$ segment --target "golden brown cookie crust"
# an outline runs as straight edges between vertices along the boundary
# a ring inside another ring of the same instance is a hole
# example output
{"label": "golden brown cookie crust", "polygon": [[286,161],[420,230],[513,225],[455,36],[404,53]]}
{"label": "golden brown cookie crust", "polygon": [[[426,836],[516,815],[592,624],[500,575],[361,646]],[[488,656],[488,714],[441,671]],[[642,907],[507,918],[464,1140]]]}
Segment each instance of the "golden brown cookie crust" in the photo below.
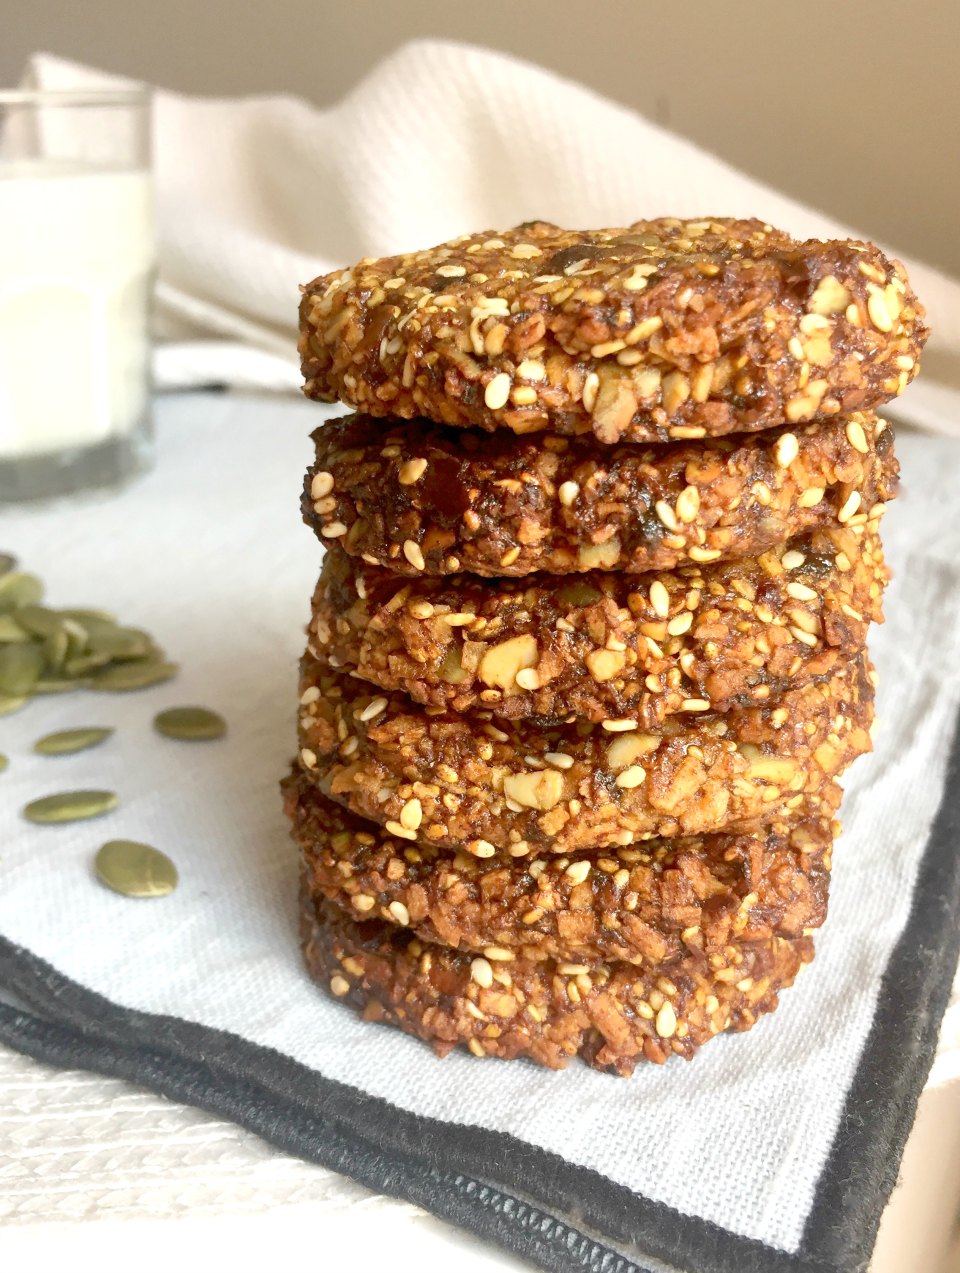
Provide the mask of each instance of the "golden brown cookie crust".
{"label": "golden brown cookie crust", "polygon": [[398,835],[491,856],[497,851],[563,853],[628,845],[643,837],[703,834],[742,826],[804,797],[814,798],[859,755],[870,750],[873,687],[863,655],[825,681],[787,692],[775,702],[719,713],[693,711],[667,718],[657,732],[642,731],[635,717],[549,727],[500,719],[483,710],[467,716],[415,706],[401,693],[374,693],[353,678],[335,675],[308,655],[302,660],[298,763],[326,795]]}
{"label": "golden brown cookie crust", "polygon": [[757,220],[661,218],[623,228],[572,232],[544,222],[470,235],[424,251],[360,262],[306,284],[300,307],[300,352],[307,396],[329,401],[337,398],[372,415],[411,418],[421,415],[450,425],[560,434],[591,432],[602,442],[657,441],[750,431],[871,409],[899,394],[912,378],[927,334],[923,312],[899,262],[889,260],[872,244],[853,241],[800,241]]}
{"label": "golden brown cookie crust", "polygon": [[633,714],[648,729],[695,700],[722,712],[737,704],[762,701],[830,674],[864,648],[869,623],[882,621],[882,594],[888,575],[878,537],[870,525],[825,530],[786,542],[755,559],[685,566],[676,571],[636,576],[599,572],[574,577],[541,575],[492,582],[473,576],[401,578],[330,548],[314,595],[309,633],[309,651],[332,666],[387,690],[402,690],[420,704],[462,712],[481,707],[506,718],[551,721],[578,718],[594,722]]}
{"label": "golden brown cookie crust", "polygon": [[715,953],[733,942],[756,942],[777,936],[796,938],[825,919],[834,828],[831,814],[839,804],[839,788],[828,789],[814,814],[801,807],[750,832],[651,841],[593,856],[485,859],[395,837],[328,800],[297,769],[283,784],[285,803],[311,895],[325,897],[358,921],[378,919],[412,929],[425,941],[482,954],[490,947],[506,947],[524,959],[550,958],[592,964],[614,960],[651,966],[673,961],[692,951]]}
{"label": "golden brown cookie crust", "polygon": [[576,962],[519,960],[506,950],[478,957],[423,942],[410,931],[377,921],[355,923],[327,901],[313,899],[305,886],[301,891],[301,933],[306,964],[313,978],[331,994],[361,1012],[365,1020],[390,1023],[428,1042],[441,1057],[463,1044],[476,1056],[525,1057],[556,1070],[578,1055],[590,1066],[627,1076],[644,1060],[661,1064],[674,1054],[689,1059],[704,1042],[725,1031],[745,1031],[778,1005],[778,991],[792,983],[801,967],[814,957],[810,937],[735,943],[710,956],[695,952],[658,971],[616,962],[590,970]]}
{"label": "golden brown cookie crust", "polygon": [[784,540],[821,527],[858,526],[879,515],[896,492],[898,470],[890,427],[870,413],[801,427],[785,427],[757,435],[669,445],[600,447],[591,441],[550,437],[529,439],[449,430],[423,421],[399,423],[354,416],[327,424],[315,432],[316,461],[307,474],[302,507],[305,519],[325,543],[336,543],[351,555],[409,577],[467,572],[498,577],[543,572],[562,574],[599,570],[636,573],[759,555]]}

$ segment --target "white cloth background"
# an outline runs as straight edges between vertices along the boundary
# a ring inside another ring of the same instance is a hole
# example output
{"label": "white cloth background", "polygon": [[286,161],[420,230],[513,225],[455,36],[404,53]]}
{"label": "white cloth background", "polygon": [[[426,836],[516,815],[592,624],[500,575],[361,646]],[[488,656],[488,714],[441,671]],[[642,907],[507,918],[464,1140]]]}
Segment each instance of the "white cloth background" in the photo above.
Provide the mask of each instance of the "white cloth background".
{"label": "white cloth background", "polygon": [[[960,654],[960,534],[950,513],[957,444],[908,436],[902,446],[908,488],[887,529],[898,578],[874,649],[883,675],[879,753],[850,777],[832,906],[815,967],[785,999],[779,1017],[743,1039],[713,1043],[694,1066],[642,1071],[629,1085],[581,1070],[558,1075],[453,1057],[441,1064],[412,1040],[364,1026],[311,989],[300,968],[294,928],[295,868],[274,788],[293,741],[293,666],[319,554],[296,511],[299,479],[320,408],[300,401],[204,398],[162,404],[158,468],[129,492],[92,498],[74,511],[30,509],[4,516],[4,540],[51,582],[53,602],[103,603],[152,628],[185,667],[179,680],[141,697],[45,701],[4,722],[4,748],[13,758],[0,811],[5,886],[0,895],[0,928],[80,980],[126,1004],[184,1015],[236,1030],[415,1110],[504,1128],[606,1172],[635,1188],[776,1245],[793,1246],[869,1020],[884,960],[905,919],[915,867],[942,783],[946,745],[960,686],[936,679]],[[163,388],[213,382],[294,391],[299,381],[293,346],[297,284],[335,265],[537,215],[574,225],[615,224],[659,213],[761,215],[801,236],[848,232],[687,143],[576,86],[501,56],[458,46],[420,42],[387,59],[335,108],[320,112],[287,97],[225,102],[156,94],[155,143],[160,225],[158,377]],[[936,330],[926,376],[907,396],[909,417],[936,431],[957,433],[950,371],[960,357],[960,286],[911,260],[911,274]],[[150,839],[173,854],[183,871],[183,887],[163,903],[139,905],[111,896],[89,879],[90,854],[107,835]],[[41,833],[21,823],[16,811],[27,798],[64,784],[114,785],[125,799],[109,823]],[[223,709],[232,726],[226,743],[189,753],[150,734],[149,716],[164,705],[194,700]],[[107,748],[59,763],[31,757],[28,744],[47,729],[96,717],[121,728]],[[30,75],[47,87],[103,82],[101,74],[38,55]],[[932,1083],[960,1073],[960,1009],[949,1014]],[[741,1111],[738,1149],[707,1133],[716,1100]],[[656,1137],[657,1156],[635,1152]],[[681,1130],[664,1147],[663,1127]]]}
{"label": "white cloth background", "polygon": [[[747,176],[689,142],[580,86],[501,54],[447,42],[417,40],[375,66],[343,100],[325,111],[285,96],[213,101],[158,90],[155,97],[154,143],[159,219],[158,315],[163,336],[191,340],[161,347],[157,365],[159,384],[182,386],[222,381],[237,386],[295,390],[300,382],[294,353],[297,285],[361,257],[418,248],[474,229],[499,228],[538,216],[572,226],[621,225],[646,216],[758,215],[800,237],[869,236],[870,225],[849,228]],[[923,376],[910,393],[909,408],[913,422],[960,434],[960,368],[960,283],[909,257],[909,272],[934,329]],[[32,60],[26,80],[49,88],[110,83],[105,74],[38,53]]]}
{"label": "white cloth background", "polygon": [[[110,604],[125,619],[148,627],[184,667],[176,681],[141,694],[108,698],[79,694],[36,702],[3,722],[3,748],[12,761],[2,778],[0,932],[36,951],[68,975],[123,1004],[179,1015],[236,1031],[412,1110],[511,1131],[676,1207],[788,1249],[795,1243],[872,1015],[881,971],[908,912],[915,871],[940,794],[960,683],[941,674],[960,658],[960,527],[945,518],[953,497],[953,440],[911,434],[901,448],[911,482],[885,527],[897,580],[872,647],[881,675],[877,752],[851,771],[843,813],[849,831],[837,847],[830,920],[818,941],[818,957],[771,1018],[746,1036],[717,1039],[692,1064],[642,1068],[628,1083],[578,1067],[553,1075],[526,1063],[477,1062],[464,1052],[439,1062],[423,1045],[386,1028],[372,1028],[313,988],[302,971],[296,935],[296,864],[275,787],[294,745],[295,663],[320,548],[299,522],[296,491],[310,449],[306,434],[326,410],[304,400],[195,394],[160,404],[158,467],[127,491],[92,498],[67,521],[62,510],[29,507],[4,516],[5,537],[49,583],[52,603]],[[179,890],[163,901],[136,903],[109,893],[91,879],[90,858],[104,838],[147,839],[173,855],[183,875]],[[101,822],[38,830],[18,816],[27,799],[66,786],[107,786],[121,793],[121,808]],[[161,739],[149,727],[152,714],[165,706],[196,700],[223,711],[231,726],[223,743],[190,746]],[[100,722],[117,725],[117,737],[99,749],[61,760],[35,757],[29,744],[48,729]],[[717,1109],[737,1111],[722,1137],[716,1134]],[[956,1052],[942,1054],[942,1077],[955,1071]]]}

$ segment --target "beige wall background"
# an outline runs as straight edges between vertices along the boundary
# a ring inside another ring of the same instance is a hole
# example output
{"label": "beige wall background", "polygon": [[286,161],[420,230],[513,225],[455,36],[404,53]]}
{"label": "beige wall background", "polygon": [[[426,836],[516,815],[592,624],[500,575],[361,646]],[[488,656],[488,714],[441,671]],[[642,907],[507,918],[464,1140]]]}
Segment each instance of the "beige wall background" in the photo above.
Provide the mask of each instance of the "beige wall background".
{"label": "beige wall background", "polygon": [[414,36],[443,36],[505,50],[577,79],[696,141],[750,172],[908,253],[960,275],[960,1],[951,0],[808,0],[800,6],[781,0],[722,0],[673,5],[640,0],[446,0],[0,0],[0,83],[15,83],[26,55],[39,48],[196,94],[296,93],[323,105],[337,98],[389,51]]}

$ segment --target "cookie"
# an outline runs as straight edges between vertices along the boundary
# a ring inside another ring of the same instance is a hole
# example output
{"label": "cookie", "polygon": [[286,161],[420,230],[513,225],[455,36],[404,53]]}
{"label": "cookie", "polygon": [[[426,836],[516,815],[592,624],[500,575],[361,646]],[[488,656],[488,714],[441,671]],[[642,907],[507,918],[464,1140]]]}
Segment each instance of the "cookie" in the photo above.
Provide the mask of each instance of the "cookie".
{"label": "cookie", "polygon": [[400,836],[492,856],[496,850],[562,853],[621,846],[654,836],[697,835],[741,826],[805,796],[814,798],[859,755],[870,750],[873,687],[863,655],[826,680],[786,693],[774,702],[719,713],[694,710],[668,717],[656,732],[640,730],[637,718],[611,718],[598,725],[582,722],[551,727],[494,718],[487,710],[465,715],[417,706],[400,693],[373,693],[354,678],[334,674],[308,655],[301,664],[299,765],[329,797]]}
{"label": "cookie", "polygon": [[588,432],[605,444],[699,438],[793,424],[874,408],[900,393],[914,376],[928,329],[902,266],[868,242],[798,240],[757,220],[661,218],[618,229],[570,231],[539,220],[504,231],[469,235],[424,251],[364,261],[313,280],[302,291],[299,346],[307,396],[344,403],[378,417],[425,417],[450,425],[567,435]]}
{"label": "cookie", "polygon": [[428,1042],[441,1057],[463,1044],[477,1057],[527,1058],[556,1070],[578,1055],[590,1066],[628,1076],[642,1060],[661,1064],[674,1055],[690,1059],[701,1045],[724,1031],[745,1031],[778,1006],[778,991],[790,985],[803,965],[813,959],[813,944],[809,936],[734,943],[712,956],[695,951],[658,971],[618,962],[591,969],[574,961],[524,961],[505,948],[491,947],[483,957],[423,942],[409,930],[377,921],[356,923],[327,901],[314,899],[305,887],[301,892],[301,933],[305,960],[310,974],[328,993],[358,1010],[366,1021],[389,1023]]}
{"label": "cookie", "polygon": [[597,855],[516,859],[504,856],[485,859],[395,837],[328,800],[296,769],[284,784],[285,806],[300,853],[308,892],[331,901],[358,921],[374,919],[411,928],[422,940],[481,954],[490,947],[505,947],[525,959],[596,962],[622,961],[651,967],[675,960],[694,950],[714,954],[734,942],[755,942],[778,936],[796,939],[825,919],[838,787],[827,788],[815,813],[801,807],[749,832],[648,841]]}
{"label": "cookie", "polygon": [[873,414],[743,437],[661,446],[598,447],[593,441],[459,432],[422,422],[385,424],[361,415],[329,423],[315,432],[316,460],[306,477],[303,516],[325,544],[336,543],[349,554],[407,576],[452,574],[465,571],[485,576],[522,576],[536,571],[562,574],[600,570],[637,573],[760,555],[790,537],[819,528],[858,525],[878,516],[897,488],[892,429]]}
{"label": "cookie", "polygon": [[882,621],[882,595],[888,572],[872,521],[868,527],[838,527],[788,541],[756,558],[681,567],[677,571],[633,576],[600,571],[574,577],[541,575],[490,582],[472,575],[408,579],[353,559],[334,548],[328,552],[314,596],[309,630],[309,652],[336,668],[386,690],[402,690],[418,703],[460,712],[482,707],[510,720],[531,717],[547,722],[578,718],[597,723],[611,717],[635,716],[644,728],[655,728],[667,715],[684,711],[691,699],[722,712],[737,704],[763,701],[828,675],[863,649],[869,623]]}

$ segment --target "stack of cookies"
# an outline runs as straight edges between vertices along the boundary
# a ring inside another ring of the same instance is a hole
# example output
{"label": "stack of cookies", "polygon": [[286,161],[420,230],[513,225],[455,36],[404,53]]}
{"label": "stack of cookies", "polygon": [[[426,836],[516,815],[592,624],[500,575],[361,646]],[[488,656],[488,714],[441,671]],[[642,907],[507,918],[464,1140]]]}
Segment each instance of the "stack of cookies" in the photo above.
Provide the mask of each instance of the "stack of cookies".
{"label": "stack of cookies", "polygon": [[866,242],[798,242],[758,221],[657,219],[623,229],[573,233],[539,221],[337,271],[303,289],[300,344],[308,397],[343,400],[358,413],[319,428],[302,508],[328,550],[316,592],[301,676],[298,761],[284,791],[303,865],[303,931],[308,967],[332,994],[447,1051],[461,1043],[478,1056],[529,1057],[553,1067],[578,1054],[595,1067],[629,1074],[638,1061],[689,1055],[717,1032],[748,1029],[812,957],[811,932],[824,921],[841,772],[870,746],[874,678],[864,650],[869,623],[878,621],[886,575],[877,527],[898,480],[891,429],[874,412],[912,380],[927,329],[901,266]]}

